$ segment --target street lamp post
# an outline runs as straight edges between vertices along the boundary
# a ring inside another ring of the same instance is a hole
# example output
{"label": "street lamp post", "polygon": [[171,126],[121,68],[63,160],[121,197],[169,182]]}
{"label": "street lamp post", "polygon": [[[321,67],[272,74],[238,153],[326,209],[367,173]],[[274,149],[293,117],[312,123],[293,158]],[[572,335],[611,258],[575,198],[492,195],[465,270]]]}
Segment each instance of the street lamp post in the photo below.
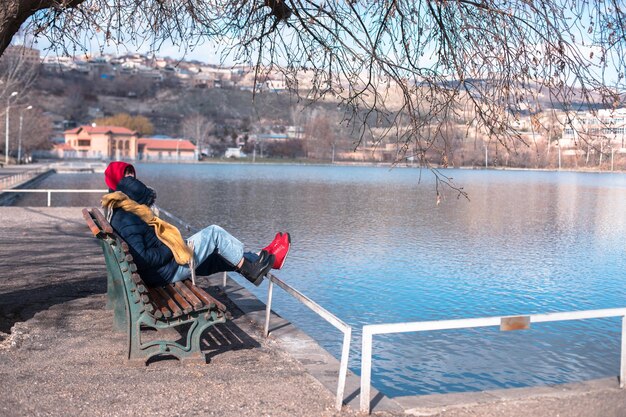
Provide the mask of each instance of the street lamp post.
{"label": "street lamp post", "polygon": [[488,168],[488,147],[486,143],[485,146],[485,168]]}
{"label": "street lamp post", "polygon": [[5,115],[5,141],[6,139],[5,148],[5,164],[8,165],[9,161],[9,117],[10,103],[10,99],[18,94],[18,92],[14,90],[7,98],[7,103]]}
{"label": "street lamp post", "polygon": [[21,160],[21,151],[22,137],[23,117],[23,112],[32,109],[32,105],[29,105],[29,106],[25,108],[20,111],[19,126],[18,142],[18,146],[17,163],[20,164]]}

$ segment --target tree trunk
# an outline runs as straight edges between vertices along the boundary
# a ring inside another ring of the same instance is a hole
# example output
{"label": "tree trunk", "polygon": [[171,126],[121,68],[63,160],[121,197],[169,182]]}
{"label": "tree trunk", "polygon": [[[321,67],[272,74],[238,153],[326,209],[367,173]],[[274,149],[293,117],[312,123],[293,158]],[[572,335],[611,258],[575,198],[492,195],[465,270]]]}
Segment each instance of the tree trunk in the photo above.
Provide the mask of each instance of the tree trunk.
{"label": "tree trunk", "polygon": [[13,37],[18,31],[24,22],[37,11],[49,8],[55,5],[60,8],[75,7],[86,0],[2,0],[2,6],[0,6],[0,56],[10,44]]}

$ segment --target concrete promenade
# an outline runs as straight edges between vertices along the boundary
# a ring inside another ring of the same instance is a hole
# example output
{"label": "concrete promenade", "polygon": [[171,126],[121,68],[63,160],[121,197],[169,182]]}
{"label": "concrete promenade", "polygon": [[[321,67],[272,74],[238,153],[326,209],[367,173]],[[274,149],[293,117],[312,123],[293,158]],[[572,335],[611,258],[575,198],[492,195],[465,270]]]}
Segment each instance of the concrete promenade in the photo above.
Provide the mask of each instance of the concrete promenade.
{"label": "concrete promenade", "polygon": [[[128,367],[124,359],[126,344],[125,335],[111,331],[112,313],[105,309],[106,273],[100,247],[85,226],[79,208],[38,208],[0,207],[0,380],[2,384],[0,416],[63,415],[107,416],[153,415],[284,416],[357,416],[358,393],[353,375],[345,391],[350,404],[339,412],[334,409],[335,368],[322,365],[327,359],[311,341],[287,324],[273,320],[274,335],[267,339],[262,338],[258,322],[263,310],[233,283],[224,291],[210,286],[209,291],[228,305],[234,316],[233,320],[208,332],[206,339],[207,364],[183,366],[174,360],[159,361],[142,368]],[[563,386],[494,391],[487,393],[440,395],[375,400],[374,416],[429,415],[451,417],[594,416],[611,417],[626,416],[626,391],[620,390],[616,378]],[[204,278],[200,285],[215,283]]]}

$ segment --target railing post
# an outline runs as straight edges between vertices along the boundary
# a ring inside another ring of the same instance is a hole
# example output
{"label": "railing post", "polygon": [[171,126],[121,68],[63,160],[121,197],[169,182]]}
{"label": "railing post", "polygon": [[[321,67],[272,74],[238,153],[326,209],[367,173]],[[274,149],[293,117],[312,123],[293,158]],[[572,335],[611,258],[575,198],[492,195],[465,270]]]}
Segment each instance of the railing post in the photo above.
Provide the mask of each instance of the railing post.
{"label": "railing post", "polygon": [[624,384],[626,381],[626,316],[622,316],[622,348],[620,352],[620,360],[619,383],[619,387],[624,389]]}
{"label": "railing post", "polygon": [[361,377],[360,400],[360,411],[369,414],[370,412],[370,394],[371,372],[372,348],[372,334],[367,326],[363,326],[362,339],[361,366]]}
{"label": "railing post", "polygon": [[350,348],[351,338],[351,328],[344,329],[344,336],[340,366],[337,391],[336,398],[336,408],[339,412],[343,404],[343,399],[345,387],[345,381],[347,376],[348,360]]}
{"label": "railing post", "polygon": [[48,191],[47,194],[47,206],[50,207],[51,205],[51,191]]}
{"label": "railing post", "polygon": [[273,283],[271,278],[268,278],[269,282],[268,289],[268,294],[266,306],[266,314],[264,328],[264,336],[268,338],[269,332],[269,326],[271,313],[271,309],[273,293]]}
{"label": "railing post", "polygon": [[223,287],[225,288],[227,283],[227,279],[228,275],[226,271],[224,271],[223,274]]}

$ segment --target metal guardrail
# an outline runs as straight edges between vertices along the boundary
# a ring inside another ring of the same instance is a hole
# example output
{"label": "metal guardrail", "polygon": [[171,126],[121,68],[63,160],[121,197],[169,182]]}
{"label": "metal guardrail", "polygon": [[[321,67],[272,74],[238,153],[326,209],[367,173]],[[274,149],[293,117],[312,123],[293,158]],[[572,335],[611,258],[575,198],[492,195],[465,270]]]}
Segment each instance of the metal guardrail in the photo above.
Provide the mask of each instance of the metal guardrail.
{"label": "metal guardrail", "polygon": [[[269,337],[269,328],[273,295],[273,286],[276,284],[292,296],[332,325],[343,333],[344,337],[343,339],[342,350],[336,395],[336,401],[335,405],[337,410],[341,410],[345,388],[345,383],[347,375],[348,362],[352,331],[352,328],[305,295],[287,284],[274,275],[270,273],[267,276],[269,282],[268,289],[268,299],[266,305],[266,309],[264,329],[264,336]],[[223,287],[227,285],[228,272],[224,272],[223,277]]]}
{"label": "metal guardrail", "polygon": [[529,329],[531,323],[563,321],[599,318],[622,317],[621,351],[620,358],[620,388],[624,388],[626,380],[626,308],[592,310],[529,315],[521,316],[504,316],[450,320],[414,322],[370,325],[363,326],[362,341],[360,408],[361,412],[370,413],[370,393],[373,334],[390,334],[425,331],[458,329],[497,326],[503,331]]}
{"label": "metal guardrail", "polygon": [[303,294],[287,284],[271,273],[267,275],[269,280],[268,293],[268,298],[266,306],[266,316],[264,330],[266,338],[269,334],[269,327],[274,283],[281,288],[343,333],[344,337],[343,340],[336,396],[336,409],[341,410],[347,374],[348,360],[351,340],[352,328],[322,307]]}
{"label": "metal guardrail", "polygon": [[0,193],[8,192],[17,193],[47,193],[47,206],[50,207],[51,205],[51,194],[54,193],[99,193],[101,194],[108,193],[108,190],[88,189],[84,190],[68,189],[4,189],[0,191]]}
{"label": "metal guardrail", "polygon": [[46,172],[50,170],[48,167],[38,169],[28,170],[10,175],[6,175],[0,178],[0,191],[8,191],[7,188],[33,178]]}

